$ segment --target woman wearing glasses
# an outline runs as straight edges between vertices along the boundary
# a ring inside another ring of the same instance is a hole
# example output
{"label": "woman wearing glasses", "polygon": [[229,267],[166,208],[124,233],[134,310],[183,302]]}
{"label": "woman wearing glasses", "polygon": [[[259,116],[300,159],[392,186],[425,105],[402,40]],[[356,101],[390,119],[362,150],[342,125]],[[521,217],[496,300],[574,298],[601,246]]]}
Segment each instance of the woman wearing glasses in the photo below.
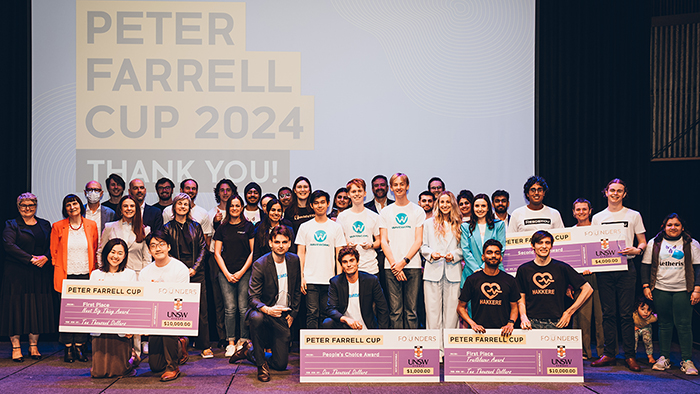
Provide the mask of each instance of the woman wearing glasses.
{"label": "woman wearing glasses", "polygon": [[52,289],[53,277],[53,270],[50,260],[50,240],[51,226],[49,222],[35,216],[37,209],[37,197],[30,193],[23,193],[16,199],[20,217],[7,221],[3,234],[3,243],[6,254],[2,287],[0,298],[0,336],[10,336],[12,347],[12,359],[16,362],[24,361],[20,345],[20,335],[29,334],[29,354],[32,359],[40,359],[41,355],[37,347],[39,333],[53,333],[57,330],[55,323],[58,311],[54,309],[54,302]]}

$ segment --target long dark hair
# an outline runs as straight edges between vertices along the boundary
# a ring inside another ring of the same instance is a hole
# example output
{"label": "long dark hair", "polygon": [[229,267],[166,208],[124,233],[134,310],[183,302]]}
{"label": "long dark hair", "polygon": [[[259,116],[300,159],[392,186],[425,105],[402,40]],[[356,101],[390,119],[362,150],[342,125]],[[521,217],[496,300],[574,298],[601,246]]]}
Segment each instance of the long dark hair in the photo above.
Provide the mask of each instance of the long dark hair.
{"label": "long dark hair", "polygon": [[128,260],[128,247],[125,241],[120,238],[113,238],[108,241],[105,245],[102,251],[101,260],[100,271],[109,272],[110,265],[108,261],[108,256],[112,250],[116,245],[121,245],[124,250],[124,257],[121,263],[119,264],[117,272],[122,272],[126,267]]}
{"label": "long dark hair", "polygon": [[[281,203],[278,199],[274,198],[267,202],[265,209],[267,210],[268,214],[264,216],[264,217],[258,226],[257,233],[261,234],[261,238],[260,238],[264,246],[269,240],[269,232],[272,227],[272,223],[269,217],[269,211],[274,205],[279,204],[281,208],[283,208]],[[283,216],[279,219],[278,225],[282,225]]]}
{"label": "long dark hair", "polygon": [[474,202],[479,199],[484,199],[487,204],[487,211],[485,217],[487,225],[489,229],[494,229],[494,216],[492,210],[492,205],[488,195],[481,193],[475,196],[472,201],[472,212],[471,219],[469,223],[469,229],[471,233],[475,230],[478,220],[473,220],[475,219],[474,208]]}
{"label": "long dark hair", "polygon": [[654,241],[655,243],[662,242],[663,238],[665,234],[665,227],[668,221],[675,218],[680,222],[683,229],[681,233],[681,237],[683,238],[683,242],[686,243],[692,242],[692,237],[690,233],[686,229],[686,223],[678,214],[674,212],[667,215],[662,222],[659,233],[655,236]]}
{"label": "long dark hair", "polygon": [[144,240],[146,235],[144,230],[144,226],[142,222],[141,209],[139,204],[134,198],[127,194],[121,198],[118,204],[118,208],[116,214],[116,219],[119,220],[123,218],[122,211],[122,205],[125,200],[129,199],[134,201],[135,207],[135,213],[132,219],[132,230],[136,237],[136,242],[140,243]]}
{"label": "long dark hair", "polygon": [[231,215],[230,214],[230,208],[233,200],[238,200],[241,204],[242,209],[239,217],[242,223],[248,221],[244,214],[243,209],[245,209],[245,203],[242,197],[238,194],[234,194],[229,199],[226,204],[226,210],[224,219],[223,223],[230,224]]}
{"label": "long dark hair", "polygon": [[[292,188],[292,198],[289,206],[287,210],[289,212],[290,218],[297,214],[299,210],[296,192],[296,187],[299,182],[304,181],[309,185],[309,197],[313,191],[311,184],[308,178],[304,176],[299,176],[294,180]],[[308,201],[307,205],[308,206]]]}

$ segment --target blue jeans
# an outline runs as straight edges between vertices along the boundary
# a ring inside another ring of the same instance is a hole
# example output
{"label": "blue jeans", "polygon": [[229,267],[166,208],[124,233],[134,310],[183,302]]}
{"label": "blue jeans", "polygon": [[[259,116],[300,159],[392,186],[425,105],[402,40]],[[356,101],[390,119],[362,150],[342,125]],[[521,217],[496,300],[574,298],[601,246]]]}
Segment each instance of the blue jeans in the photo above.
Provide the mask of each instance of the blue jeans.
{"label": "blue jeans", "polygon": [[[227,339],[231,341],[237,338],[242,338],[249,339],[249,329],[245,322],[245,317],[248,306],[248,294],[249,282],[251,274],[250,268],[237,283],[230,283],[222,273],[218,273],[218,277],[224,303],[224,309],[225,323]],[[240,324],[240,336],[236,337],[237,327],[237,313]]]}
{"label": "blue jeans", "polygon": [[391,270],[385,270],[387,292],[389,296],[388,300],[390,312],[391,329],[418,329],[417,306],[418,291],[423,282],[421,269],[405,269],[404,267],[403,271],[407,279],[406,281],[398,281]]}

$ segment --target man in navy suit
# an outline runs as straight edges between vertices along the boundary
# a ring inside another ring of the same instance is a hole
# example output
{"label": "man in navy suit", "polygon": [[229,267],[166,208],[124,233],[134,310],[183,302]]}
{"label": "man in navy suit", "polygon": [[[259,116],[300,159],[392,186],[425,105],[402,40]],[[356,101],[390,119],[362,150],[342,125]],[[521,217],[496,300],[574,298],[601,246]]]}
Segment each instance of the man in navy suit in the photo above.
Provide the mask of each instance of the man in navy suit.
{"label": "man in navy suit", "polygon": [[365,207],[379,214],[382,209],[395,201],[388,198],[388,180],[386,176],[380,174],[375,176],[372,180],[372,190],[374,198],[370,201],[365,204]]}
{"label": "man in navy suit", "polygon": [[[291,244],[291,230],[281,225],[272,229],[269,243],[271,252],[260,257],[252,266],[252,272],[249,284],[249,306],[245,321],[250,327],[252,346],[247,342],[229,360],[230,364],[246,358],[258,367],[257,379],[264,382],[270,381],[269,368],[282,371],[287,367],[292,324],[298,313],[301,297],[301,283],[300,262],[298,256],[292,253],[287,253]],[[265,354],[265,348],[270,348],[272,353],[268,363]]]}
{"label": "man in navy suit", "polygon": [[162,213],[160,209],[150,206],[145,203],[146,189],[144,182],[140,179],[132,179],[129,184],[129,195],[141,205],[142,219],[143,224],[150,227],[151,231],[160,230],[163,226],[163,222]]}
{"label": "man in navy suit", "polygon": [[[389,328],[389,310],[377,277],[358,270],[359,253],[354,246],[343,246],[337,256],[344,272],[331,278],[328,298],[327,313],[330,317],[324,320],[323,325],[324,329],[341,328],[349,328],[358,330],[379,328],[384,329]],[[376,307],[376,317],[374,311]]]}

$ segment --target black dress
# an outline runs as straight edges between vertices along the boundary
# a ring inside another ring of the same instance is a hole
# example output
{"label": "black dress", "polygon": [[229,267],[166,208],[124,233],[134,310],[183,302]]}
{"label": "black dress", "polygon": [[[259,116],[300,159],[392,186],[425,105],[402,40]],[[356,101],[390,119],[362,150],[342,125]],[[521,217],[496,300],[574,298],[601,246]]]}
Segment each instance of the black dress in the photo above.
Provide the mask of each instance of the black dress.
{"label": "black dress", "polygon": [[[54,270],[51,263],[50,244],[51,224],[44,219],[36,218],[37,223],[31,226],[24,223],[23,217],[7,221],[3,234],[3,242],[5,253],[4,271],[0,293],[0,336],[9,336],[27,334],[38,334],[53,333],[57,332],[58,312],[57,300],[53,287],[53,276]],[[40,268],[31,263],[32,255],[45,255],[49,260]]]}

